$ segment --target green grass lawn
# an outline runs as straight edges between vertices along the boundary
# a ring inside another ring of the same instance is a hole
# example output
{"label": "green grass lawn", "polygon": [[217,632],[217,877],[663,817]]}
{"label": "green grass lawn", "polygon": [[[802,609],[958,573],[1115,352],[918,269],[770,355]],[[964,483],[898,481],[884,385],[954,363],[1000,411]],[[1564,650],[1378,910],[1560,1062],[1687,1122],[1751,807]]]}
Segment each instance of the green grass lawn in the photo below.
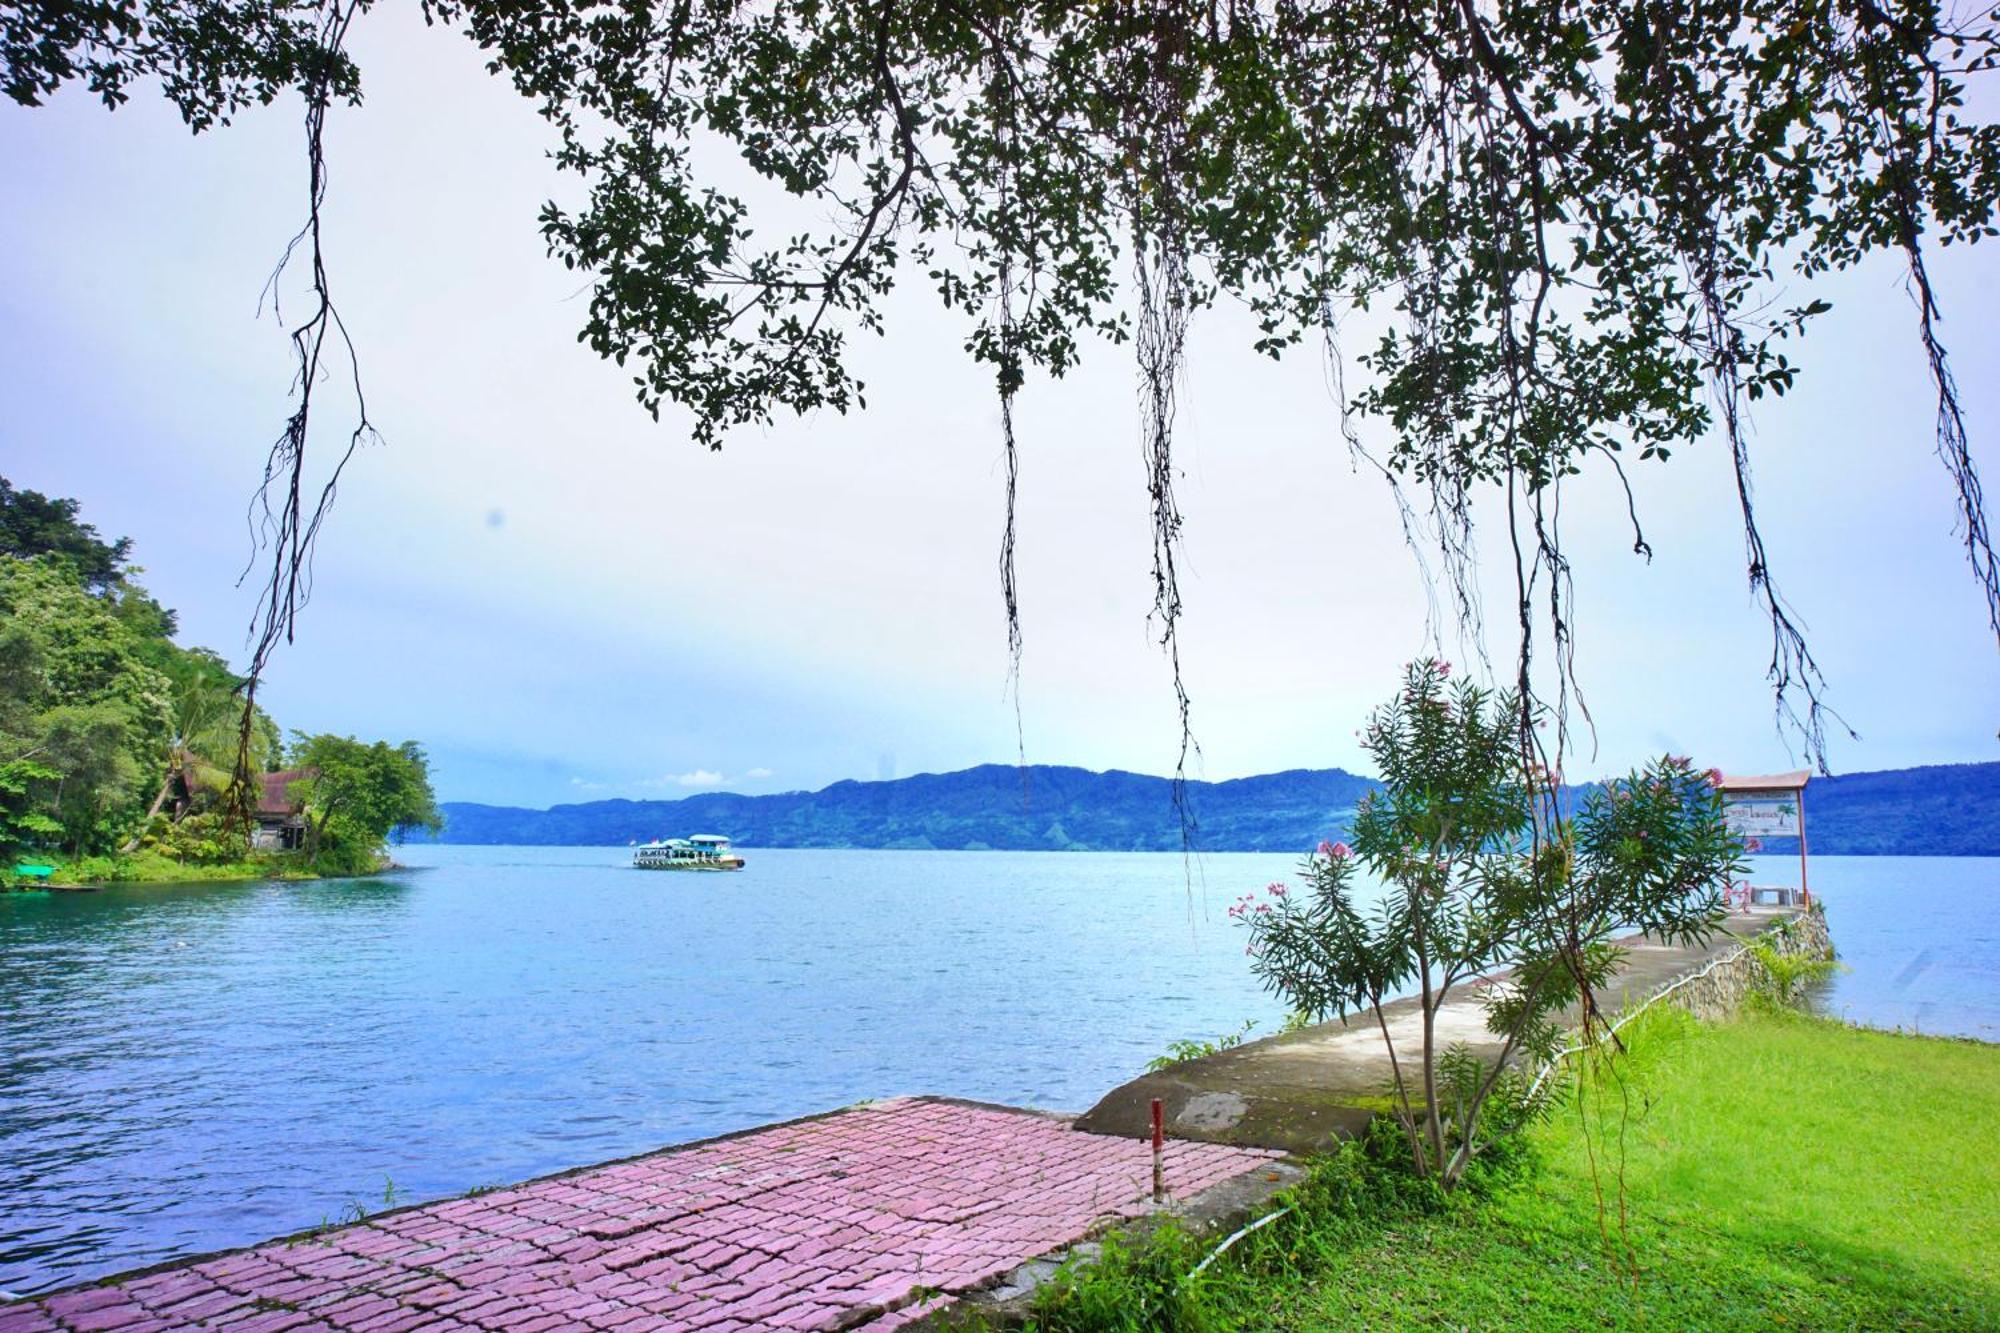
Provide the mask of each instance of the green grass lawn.
{"label": "green grass lawn", "polygon": [[[2000,1328],[2000,1173],[1993,1129],[2000,1124],[2000,1047],[1859,1030],[1790,1015],[1767,1015],[1707,1028],[1667,1011],[1633,1031],[1628,1104],[1609,1085],[1572,1100],[1532,1136],[1544,1166],[1469,1207],[1388,1226],[1305,1279],[1277,1286],[1265,1308],[1274,1327],[1675,1328]],[[1623,1119],[1626,1220],[1621,1238],[1616,1205],[1616,1138]],[[1608,1207],[1601,1232],[1588,1148],[1595,1148]]]}
{"label": "green grass lawn", "polygon": [[[1283,1222],[1258,1233],[1207,1274],[1193,1293],[1178,1278],[1207,1244],[1173,1231],[1146,1248],[1115,1254],[1098,1279],[1075,1283],[1067,1299],[1044,1302],[1043,1328],[1829,1329],[2000,1328],[2000,1174],[1993,1131],[2000,1122],[2000,1046],[1869,1032],[1779,1012],[1706,1027],[1675,1011],[1656,1011],[1626,1030],[1632,1049],[1623,1080],[1571,1095],[1550,1121],[1532,1130],[1528,1166],[1439,1209],[1397,1201],[1395,1186],[1352,1172],[1356,1202],[1318,1208],[1311,1224]],[[1622,1124],[1625,1221],[1620,1227],[1617,1179]]]}

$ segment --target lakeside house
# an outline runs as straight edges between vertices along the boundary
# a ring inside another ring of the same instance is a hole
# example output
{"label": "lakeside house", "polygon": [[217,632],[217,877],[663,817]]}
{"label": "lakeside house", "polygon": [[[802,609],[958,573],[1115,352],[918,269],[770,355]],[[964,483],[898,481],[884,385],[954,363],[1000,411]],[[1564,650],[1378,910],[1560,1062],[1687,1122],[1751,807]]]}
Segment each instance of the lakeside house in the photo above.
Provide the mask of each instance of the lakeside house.
{"label": "lakeside house", "polygon": [[316,769],[303,768],[285,770],[261,775],[258,801],[253,814],[255,825],[251,837],[252,846],[261,850],[296,850],[304,844],[306,830],[304,801],[290,792],[292,785],[318,776]]}
{"label": "lakeside house", "polygon": [[[305,801],[293,792],[294,785],[319,776],[314,768],[292,768],[258,775],[250,843],[257,850],[288,851],[303,847],[306,834]],[[201,804],[203,809],[219,799],[231,780],[227,769],[204,761],[190,751],[182,750],[176,755],[169,790],[174,818],[180,819]],[[205,792],[208,801],[200,801]]]}

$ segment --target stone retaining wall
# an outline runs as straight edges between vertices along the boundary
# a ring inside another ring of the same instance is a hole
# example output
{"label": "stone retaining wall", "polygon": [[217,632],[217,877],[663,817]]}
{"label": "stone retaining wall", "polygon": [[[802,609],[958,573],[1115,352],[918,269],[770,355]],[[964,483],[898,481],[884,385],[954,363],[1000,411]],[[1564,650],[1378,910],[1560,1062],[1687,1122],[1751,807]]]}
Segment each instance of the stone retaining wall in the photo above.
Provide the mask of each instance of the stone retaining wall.
{"label": "stone retaining wall", "polygon": [[[1696,973],[1668,984],[1638,1007],[1660,1002],[1672,1004],[1707,1022],[1733,1015],[1748,995],[1765,981],[1765,967],[1746,945]],[[1779,956],[1831,959],[1835,954],[1823,909],[1816,904],[1762,933],[1756,941],[1769,945]]]}

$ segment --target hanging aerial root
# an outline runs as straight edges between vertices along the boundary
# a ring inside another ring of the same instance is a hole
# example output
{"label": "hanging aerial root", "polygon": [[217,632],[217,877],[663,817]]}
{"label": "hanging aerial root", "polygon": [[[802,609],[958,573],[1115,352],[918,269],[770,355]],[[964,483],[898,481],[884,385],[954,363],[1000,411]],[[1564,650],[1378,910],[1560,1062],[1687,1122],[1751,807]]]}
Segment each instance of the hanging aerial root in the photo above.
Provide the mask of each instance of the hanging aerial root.
{"label": "hanging aerial root", "polygon": [[[343,469],[363,442],[378,438],[367,414],[355,348],[332,297],[325,259],[323,216],[327,187],[323,128],[333,92],[330,80],[352,23],[365,0],[326,4],[318,38],[325,56],[319,74],[304,88],[308,199],[307,221],[286,247],[265,288],[280,320],[279,283],[302,244],[310,265],[310,314],[288,334],[296,364],[293,386],[298,402],[267,456],[263,477],[248,510],[253,552],[242,577],[246,578],[268,552],[262,592],[250,625],[251,657],[243,690],[237,749],[227,798],[228,822],[235,828],[248,828],[259,796],[259,768],[253,756],[258,691],[274,652],[295,635],[298,613],[310,597],[313,555],[323,524],[330,513]],[[306,469],[315,390],[336,358],[345,363],[356,402],[357,419],[344,448],[309,506]]]}

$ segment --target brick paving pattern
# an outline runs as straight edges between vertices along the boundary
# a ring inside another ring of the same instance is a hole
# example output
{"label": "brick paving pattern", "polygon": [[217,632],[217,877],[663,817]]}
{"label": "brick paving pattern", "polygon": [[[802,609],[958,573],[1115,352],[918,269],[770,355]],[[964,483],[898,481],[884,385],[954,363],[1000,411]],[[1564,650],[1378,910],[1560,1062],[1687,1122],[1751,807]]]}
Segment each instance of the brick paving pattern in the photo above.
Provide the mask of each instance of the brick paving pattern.
{"label": "brick paving pattern", "polygon": [[[0,1308],[0,1333],[203,1328],[401,1333],[405,1330],[604,1330],[891,1329],[922,1316],[949,1294],[976,1289],[1028,1260],[1079,1239],[1104,1219],[1137,1216],[1149,1208],[1151,1161],[1147,1143],[1074,1131],[1065,1122],[1033,1113],[930,1099],[899,1099],[370,1219],[360,1223]],[[1181,1199],[1256,1168],[1277,1152],[1171,1141],[1164,1152],[1168,1189]]]}

